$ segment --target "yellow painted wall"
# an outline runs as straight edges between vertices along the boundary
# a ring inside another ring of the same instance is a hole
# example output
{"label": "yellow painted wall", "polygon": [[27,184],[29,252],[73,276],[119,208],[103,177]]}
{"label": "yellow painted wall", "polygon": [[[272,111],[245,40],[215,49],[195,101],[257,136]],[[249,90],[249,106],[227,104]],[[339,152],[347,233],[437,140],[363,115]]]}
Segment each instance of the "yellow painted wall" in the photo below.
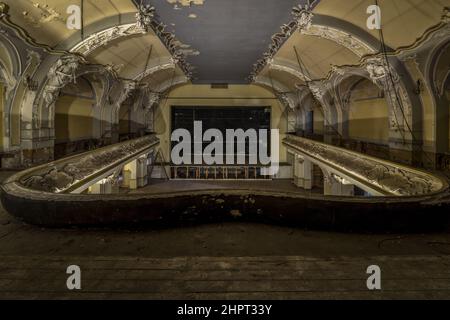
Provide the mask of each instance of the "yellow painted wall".
{"label": "yellow painted wall", "polygon": [[448,101],[449,115],[448,120],[449,124],[448,141],[448,152],[450,152],[450,89],[449,87],[446,91],[447,103]]}
{"label": "yellow painted wall", "polygon": [[315,105],[313,109],[313,115],[314,119],[313,132],[315,134],[320,134],[318,135],[324,134],[324,117],[323,112],[320,106],[316,105]]}
{"label": "yellow painted wall", "polygon": [[160,139],[160,146],[167,162],[170,158],[170,142],[171,126],[170,122],[171,112],[171,106],[212,106],[243,107],[247,106],[252,107],[271,107],[271,128],[280,130],[280,162],[287,162],[287,150],[282,144],[282,140],[285,136],[287,131],[287,112],[284,112],[284,107],[275,99],[273,93],[259,86],[253,85],[230,85],[228,89],[211,89],[210,85],[185,85],[175,89],[170,92],[169,97],[155,112],[155,131]]}
{"label": "yellow painted wall", "polygon": [[4,105],[5,103],[4,88],[3,84],[0,83],[0,124],[0,132],[1,136],[0,143],[0,150],[3,150],[3,138],[4,136],[3,123],[2,119],[4,118]]}
{"label": "yellow painted wall", "polygon": [[88,139],[92,137],[93,125],[92,111],[95,100],[65,95],[59,97],[56,103],[55,114],[55,130],[56,142],[74,141],[79,140]]}
{"label": "yellow painted wall", "polygon": [[388,107],[384,98],[376,99],[358,101],[353,101],[351,102],[349,118],[350,119],[349,126],[349,135],[352,139],[375,142],[386,143],[389,139],[389,126]]}
{"label": "yellow painted wall", "polygon": [[[433,99],[432,95],[427,87],[426,89],[421,91],[420,97],[422,104],[422,133],[423,147],[425,151],[432,150],[434,149],[436,140],[435,135],[435,126],[436,128],[435,119],[436,115],[435,114]],[[418,64],[414,60],[409,60],[405,62],[405,63],[415,82],[418,80],[422,80],[422,83],[426,83]]]}
{"label": "yellow painted wall", "polygon": [[119,112],[119,133],[121,134],[125,134],[129,133],[130,129],[129,120],[129,106],[127,105],[122,105]]}
{"label": "yellow painted wall", "polygon": [[10,117],[10,133],[11,135],[10,139],[12,146],[19,146],[21,142],[21,105],[24,98],[25,92],[25,88],[23,85],[19,85],[16,90],[16,97],[13,102]]}

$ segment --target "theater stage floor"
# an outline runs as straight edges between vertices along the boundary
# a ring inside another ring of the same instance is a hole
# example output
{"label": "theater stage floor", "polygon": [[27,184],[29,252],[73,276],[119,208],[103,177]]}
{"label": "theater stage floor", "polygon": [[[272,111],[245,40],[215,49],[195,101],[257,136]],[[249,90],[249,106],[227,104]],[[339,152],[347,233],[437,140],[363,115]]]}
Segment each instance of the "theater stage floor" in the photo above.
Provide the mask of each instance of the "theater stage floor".
{"label": "theater stage floor", "polygon": [[132,193],[162,193],[178,191],[190,191],[210,189],[240,189],[276,191],[296,192],[305,195],[313,193],[316,194],[323,194],[323,190],[317,188],[313,190],[309,191],[296,187],[290,180],[270,180],[266,181],[262,180],[252,181],[216,181],[208,180],[210,181],[203,180],[199,181],[189,180],[174,180],[170,181],[162,180],[156,180],[146,187],[132,191],[125,191]]}
{"label": "theater stage floor", "polygon": [[[345,298],[379,299],[384,298],[450,298],[450,234],[368,235],[328,233],[257,224],[226,223],[164,230],[88,230],[72,229],[58,230],[44,229],[20,223],[0,209],[0,298],[128,298],[132,299],[159,298],[244,298],[248,299]],[[66,267],[76,263],[82,268],[82,291],[71,292],[66,289]],[[377,263],[382,269],[382,291],[371,292],[366,289],[366,267]],[[11,173],[0,172],[1,180]]]}

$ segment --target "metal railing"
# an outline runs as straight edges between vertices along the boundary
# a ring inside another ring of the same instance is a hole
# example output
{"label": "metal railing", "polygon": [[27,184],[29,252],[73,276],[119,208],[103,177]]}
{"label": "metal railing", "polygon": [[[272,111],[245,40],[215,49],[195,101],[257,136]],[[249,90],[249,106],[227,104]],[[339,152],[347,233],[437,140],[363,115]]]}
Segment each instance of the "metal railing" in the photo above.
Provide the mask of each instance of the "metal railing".
{"label": "metal railing", "polygon": [[171,176],[169,177],[173,180],[270,180],[271,176],[263,175],[261,173],[264,167],[258,166],[171,166],[170,169]]}

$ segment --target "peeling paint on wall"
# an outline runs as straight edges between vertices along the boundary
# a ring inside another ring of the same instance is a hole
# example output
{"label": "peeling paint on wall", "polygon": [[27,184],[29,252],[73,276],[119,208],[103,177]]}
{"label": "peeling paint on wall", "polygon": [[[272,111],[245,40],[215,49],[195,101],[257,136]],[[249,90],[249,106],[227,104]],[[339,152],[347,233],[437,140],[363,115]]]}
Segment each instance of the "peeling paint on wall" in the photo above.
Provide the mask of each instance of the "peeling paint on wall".
{"label": "peeling paint on wall", "polygon": [[38,18],[32,17],[33,13],[27,11],[23,11],[22,14],[24,18],[27,22],[35,27],[40,27],[42,24],[54,21],[59,21],[63,22],[64,21],[60,13],[53,8],[46,4],[40,4],[36,2],[29,1],[38,11]]}
{"label": "peeling paint on wall", "polygon": [[200,53],[199,51],[192,48],[191,45],[185,44],[177,40],[176,42],[177,46],[181,49],[179,50],[182,51],[184,55],[189,56],[196,56],[200,55]]}

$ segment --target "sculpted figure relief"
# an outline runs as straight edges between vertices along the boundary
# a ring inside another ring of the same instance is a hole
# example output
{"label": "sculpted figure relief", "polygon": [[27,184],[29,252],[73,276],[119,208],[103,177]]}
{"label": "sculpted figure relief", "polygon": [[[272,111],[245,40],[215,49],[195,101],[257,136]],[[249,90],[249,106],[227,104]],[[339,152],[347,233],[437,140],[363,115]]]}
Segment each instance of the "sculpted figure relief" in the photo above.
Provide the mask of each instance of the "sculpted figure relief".
{"label": "sculpted figure relief", "polygon": [[67,55],[61,57],[57,62],[49,71],[47,76],[48,80],[46,87],[44,89],[43,96],[47,107],[56,101],[58,94],[60,89],[67,85],[67,84],[76,80],[76,72],[79,67],[83,62],[81,58],[75,55]]}

